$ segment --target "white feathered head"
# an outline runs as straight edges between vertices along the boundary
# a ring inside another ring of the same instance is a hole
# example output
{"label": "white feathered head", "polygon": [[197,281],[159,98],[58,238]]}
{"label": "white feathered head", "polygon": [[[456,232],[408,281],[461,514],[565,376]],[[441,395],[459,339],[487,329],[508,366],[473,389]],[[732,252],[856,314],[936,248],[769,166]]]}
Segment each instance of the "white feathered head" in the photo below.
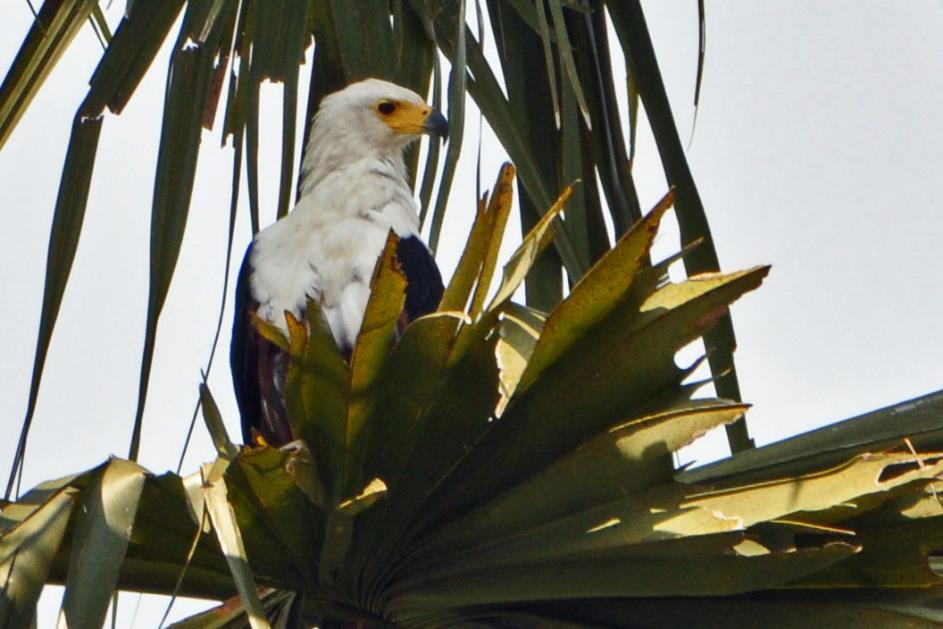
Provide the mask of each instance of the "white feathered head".
{"label": "white feathered head", "polygon": [[442,114],[428,104],[414,91],[387,81],[371,78],[350,85],[323,98],[313,123],[303,166],[307,182],[315,183],[324,172],[357,160],[371,157],[402,163],[402,149],[424,133],[445,138],[448,132],[448,122]]}
{"label": "white feathered head", "polygon": [[321,132],[333,134],[341,133],[352,140],[381,149],[400,149],[423,133],[445,137],[449,126],[443,115],[427,104],[418,94],[407,88],[385,81],[371,78],[352,84],[341,90],[326,96],[321,102],[312,133],[313,137]]}

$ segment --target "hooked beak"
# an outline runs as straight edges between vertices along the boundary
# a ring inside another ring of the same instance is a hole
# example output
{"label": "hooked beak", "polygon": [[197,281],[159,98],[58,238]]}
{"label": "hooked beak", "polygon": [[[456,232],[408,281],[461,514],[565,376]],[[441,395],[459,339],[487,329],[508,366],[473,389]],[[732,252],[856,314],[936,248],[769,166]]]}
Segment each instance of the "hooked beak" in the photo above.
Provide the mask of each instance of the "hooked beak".
{"label": "hooked beak", "polygon": [[448,120],[437,110],[431,109],[424,122],[422,127],[424,132],[441,138],[444,140],[448,138],[449,128]]}

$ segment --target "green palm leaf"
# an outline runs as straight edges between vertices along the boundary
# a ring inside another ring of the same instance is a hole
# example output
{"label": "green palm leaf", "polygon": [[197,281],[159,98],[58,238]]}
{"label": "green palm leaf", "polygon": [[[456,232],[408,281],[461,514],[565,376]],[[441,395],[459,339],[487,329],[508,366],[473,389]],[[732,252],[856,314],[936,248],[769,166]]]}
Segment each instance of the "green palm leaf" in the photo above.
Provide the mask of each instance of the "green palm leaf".
{"label": "green palm leaf", "polygon": [[[497,64],[490,63],[485,24],[477,35],[466,25],[464,1],[190,0],[130,3],[112,35],[92,0],[46,0],[0,88],[0,148],[83,23],[93,17],[105,48],[73,123],[50,235],[44,296],[27,409],[0,516],[0,625],[29,627],[44,583],[65,583],[62,618],[73,626],[100,625],[116,588],[224,601],[223,606],[180,623],[184,627],[296,626],[300,623],[424,626],[670,626],[733,622],[751,627],[775,617],[785,626],[806,626],[811,613],[827,624],[929,623],[941,619],[932,599],[939,591],[941,510],[936,491],[943,464],[938,393],[693,470],[676,470],[672,454],[708,430],[725,425],[734,452],[751,448],[733,362],[735,340],[727,306],[762,283],[767,266],[721,275],[707,220],[671,113],[640,2],[591,0],[487,1]],[[303,322],[287,318],[288,336],[258,321],[260,335],[290,352],[284,402],[297,441],[279,449],[233,444],[205,382],[199,400],[218,457],[191,476],[153,475],[136,465],[157,331],[183,242],[203,131],[212,127],[224,92],[222,143],[232,136],[234,151],[228,251],[232,245],[244,161],[252,232],[260,226],[260,94],[263,81],[283,83],[277,216],[287,213],[296,181],[295,144],[301,65],[313,40],[306,125],[323,96],[352,81],[372,75],[398,81],[440,102],[446,91],[454,130],[438,179],[439,147],[430,147],[423,165],[415,148],[408,160],[435,243],[443,226],[460,153],[466,94],[473,98],[512,161],[479,203],[469,240],[439,310],[395,335],[405,282],[394,261],[395,237],[390,237],[373,279],[373,293],[351,362],[344,361],[315,304]],[[48,348],[80,238],[105,109],[120,115],[184,9],[171,54],[151,208],[149,297],[130,461],[113,459],[81,474],[41,485],[11,501],[22,466]],[[631,172],[639,104],[643,103],[672,193],[643,217]],[[718,398],[699,398],[688,367],[674,363],[678,349],[703,337]],[[623,129],[611,70],[607,20],[611,22],[629,72],[628,130]],[[515,172],[523,236],[494,292],[490,290],[512,204]],[[662,217],[673,203],[682,230],[679,254],[653,262],[649,253]],[[666,269],[683,259],[689,278],[669,284]],[[511,301],[523,283],[528,305]],[[440,67],[451,62],[447,91]]]}
{"label": "green palm leaf", "polygon": [[[45,484],[3,510],[0,563],[7,584],[0,599],[3,620],[29,619],[42,581],[66,583],[64,613],[75,622],[99,623],[114,587],[232,600],[179,626],[289,626],[337,621],[405,626],[592,624],[631,626],[663,609],[664,601],[680,601],[668,618],[733,609],[748,625],[789,600],[834,619],[850,614],[864,622],[933,617],[924,592],[941,584],[930,549],[938,547],[943,513],[934,487],[943,471],[943,453],[879,449],[908,435],[932,447],[939,429],[927,423],[939,396],[897,407],[898,424],[862,441],[882,413],[849,421],[830,436],[814,433],[693,471],[677,471],[671,454],[707,431],[740,420],[748,406],[723,399],[697,399],[673,360],[676,350],[716,322],[731,302],[760,282],[767,269],[697,276],[675,284],[659,280],[675,257],[651,267],[644,263],[670,196],[628,232],[551,313],[542,315],[501,298],[475,317],[469,276],[487,283],[500,215],[507,213],[510,167],[500,175],[491,205],[483,203],[450,298],[460,307],[420,318],[395,342],[393,321],[401,303],[403,280],[392,263],[396,242],[392,236],[373,280],[374,291],[351,368],[342,360],[315,307],[307,323],[288,318],[289,336],[260,323],[260,332],[291,352],[285,403],[299,441],[281,448],[233,446],[206,385],[202,387],[204,417],[220,456],[191,477],[149,475],[133,463],[116,459],[84,474]],[[557,211],[553,208],[507,264],[505,286],[513,287],[533,267]],[[862,585],[878,591],[869,604],[859,605]]]}

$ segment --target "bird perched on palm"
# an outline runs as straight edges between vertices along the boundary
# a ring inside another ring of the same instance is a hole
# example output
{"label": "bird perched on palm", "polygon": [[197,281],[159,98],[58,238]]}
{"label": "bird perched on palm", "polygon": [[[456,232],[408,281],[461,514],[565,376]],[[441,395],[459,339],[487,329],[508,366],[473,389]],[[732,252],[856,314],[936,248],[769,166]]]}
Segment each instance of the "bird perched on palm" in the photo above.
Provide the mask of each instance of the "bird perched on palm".
{"label": "bird perched on palm", "polygon": [[432,255],[420,238],[417,205],[407,181],[403,150],[423,133],[446,137],[448,128],[447,120],[413,91],[386,81],[367,78],[324,98],[316,115],[302,165],[301,197],[291,213],[258,233],[249,246],[239,273],[230,360],[245,443],[251,443],[258,436],[274,446],[293,440],[284,406],[283,388],[288,359],[284,351],[261,336],[253,324],[253,316],[284,329],[286,311],[301,319],[309,301],[318,304],[342,353],[349,357],[359,332],[370,293],[370,278],[391,229],[399,238],[396,257],[407,282],[404,311],[400,321],[401,328],[414,319],[435,310],[444,290],[441,276]]}

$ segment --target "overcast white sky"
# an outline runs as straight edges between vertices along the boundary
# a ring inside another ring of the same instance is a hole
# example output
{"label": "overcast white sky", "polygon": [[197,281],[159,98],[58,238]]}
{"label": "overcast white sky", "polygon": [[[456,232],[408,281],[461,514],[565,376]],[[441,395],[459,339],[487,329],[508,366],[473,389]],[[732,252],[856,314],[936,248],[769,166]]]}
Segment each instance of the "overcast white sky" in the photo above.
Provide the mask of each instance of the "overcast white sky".
{"label": "overcast white sky", "polygon": [[[943,4],[935,0],[786,0],[767,2],[707,2],[708,45],[700,111],[689,160],[706,206],[723,268],[732,270],[768,261],[774,268],[764,288],[738,302],[733,311],[739,346],[737,364],[744,398],[755,405],[749,416],[750,433],[762,444],[939,388],[943,379],[943,303],[939,280],[943,146]],[[134,412],[147,291],[149,213],[167,59],[165,49],[124,113],[105,121],[82,239],[54,338],[30,442],[24,485],[94,466],[110,454],[126,455]],[[0,415],[6,437],[0,445],[0,479],[5,481],[25,405],[40,308],[49,227],[71,120],[101,51],[87,28],[57,68],[0,155],[0,204],[8,217],[0,236],[0,277],[6,296],[0,335]],[[141,463],[156,472],[175,467],[216,322],[228,216],[231,149],[218,150],[219,129],[205,135],[186,239],[161,324],[144,429]],[[690,130],[697,47],[696,4],[690,0],[645,1],[644,5],[678,124],[686,138]],[[467,112],[466,152],[452,199],[440,263],[448,274],[454,264],[473,212],[476,115]],[[280,105],[271,98],[263,102],[263,202],[273,217],[278,164]],[[25,2],[0,3],[0,72],[5,72],[32,19]],[[643,128],[636,175],[644,206],[649,206],[666,190],[652,142]],[[234,436],[239,434],[227,363],[229,313],[210,383]],[[200,424],[183,470],[191,471],[214,454]],[[487,186],[504,157],[486,132],[482,173]],[[724,437],[717,433],[685,453],[704,461],[724,453]],[[147,599],[137,620],[147,627],[157,623],[161,603]],[[675,251],[677,235],[670,222],[657,245],[663,255]],[[239,258],[249,236],[247,214],[242,215],[236,237]],[[119,626],[130,626],[136,597],[126,597]],[[47,600],[39,627],[52,625],[56,601]],[[108,16],[117,19],[124,4],[117,1]]]}

